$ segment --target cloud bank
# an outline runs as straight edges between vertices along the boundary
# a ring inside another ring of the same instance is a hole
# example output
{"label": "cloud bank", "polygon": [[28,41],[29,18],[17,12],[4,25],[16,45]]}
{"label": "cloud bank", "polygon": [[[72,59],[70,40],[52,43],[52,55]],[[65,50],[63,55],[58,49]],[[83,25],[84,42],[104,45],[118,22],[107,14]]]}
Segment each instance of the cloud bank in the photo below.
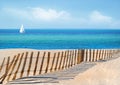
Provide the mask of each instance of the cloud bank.
{"label": "cloud bank", "polygon": [[67,26],[65,27],[73,27],[71,26],[75,27],[73,26],[78,27],[120,27],[119,25],[120,23],[119,19],[118,21],[116,20],[112,17],[104,14],[97,10],[94,10],[90,12],[85,16],[83,17],[79,16],[77,17],[72,15],[72,13],[68,12],[65,10],[58,10],[60,11],[53,9],[46,9],[38,7],[36,7],[34,8],[19,9],[15,8],[3,8],[2,10],[7,13],[10,15],[8,16],[11,16],[19,18],[23,18],[23,19],[37,22],[42,21],[47,22],[51,22],[49,23],[53,22],[54,24],[63,23],[60,25],[66,24]]}
{"label": "cloud bank", "polygon": [[22,9],[8,8],[6,8],[2,9],[10,14],[15,15],[13,16],[23,17],[27,19],[35,20],[39,20],[50,21],[60,19],[67,19],[65,18],[69,17],[70,14],[67,12],[63,10],[62,11],[58,11],[54,9],[51,9],[51,8],[47,10],[42,8],[36,7],[38,8],[29,8],[22,10]]}

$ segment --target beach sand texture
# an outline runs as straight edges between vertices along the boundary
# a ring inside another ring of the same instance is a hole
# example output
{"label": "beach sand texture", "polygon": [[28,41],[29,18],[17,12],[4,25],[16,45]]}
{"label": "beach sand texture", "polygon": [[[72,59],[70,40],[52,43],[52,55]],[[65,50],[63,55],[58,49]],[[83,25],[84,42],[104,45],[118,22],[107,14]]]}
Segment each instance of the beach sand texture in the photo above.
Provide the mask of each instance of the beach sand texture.
{"label": "beach sand texture", "polygon": [[[36,75],[47,73],[48,73],[65,69],[67,69],[77,64],[79,64],[83,61],[91,62],[95,61],[108,59],[112,57],[120,50],[88,50],[84,50],[84,58],[83,55],[82,50],[49,50],[43,50],[37,51],[39,50],[25,49],[13,49],[9,50],[5,49],[7,50],[0,50],[1,56],[1,62],[0,61],[1,69],[3,70],[0,70],[1,72],[0,76],[2,76],[2,79],[3,83],[8,83],[6,82],[11,81],[19,78],[31,76]],[[9,56],[11,57],[6,57],[5,56]],[[4,60],[4,57],[6,58]],[[55,56],[57,57],[54,57]]]}
{"label": "beach sand texture", "polygon": [[[81,50],[77,51],[79,50],[38,50],[40,51],[36,50],[32,50],[18,49],[20,50],[16,49],[18,50],[11,50],[11,52],[7,51],[9,50],[2,51],[1,49],[1,54],[4,56],[5,56],[5,52],[7,55],[8,52],[9,56],[8,57],[1,57],[1,63],[0,61],[1,66],[0,69],[1,75],[0,73],[1,79],[1,83],[8,83],[6,82],[11,81],[19,78],[31,76],[36,75],[47,73],[60,70],[69,68],[70,67],[81,62],[80,57],[81,57],[80,54]],[[14,55],[11,53],[15,53]],[[78,56],[78,57],[74,57],[74,56]],[[79,52],[79,56],[78,55]]]}
{"label": "beach sand texture", "polygon": [[61,84],[59,85],[120,85],[120,58],[120,53],[116,55],[113,56],[119,57],[119,58],[116,58],[116,59],[101,63],[99,62],[96,63],[98,64],[93,67],[87,70],[82,73],[79,73],[74,79],[66,81],[62,81],[60,82]]}

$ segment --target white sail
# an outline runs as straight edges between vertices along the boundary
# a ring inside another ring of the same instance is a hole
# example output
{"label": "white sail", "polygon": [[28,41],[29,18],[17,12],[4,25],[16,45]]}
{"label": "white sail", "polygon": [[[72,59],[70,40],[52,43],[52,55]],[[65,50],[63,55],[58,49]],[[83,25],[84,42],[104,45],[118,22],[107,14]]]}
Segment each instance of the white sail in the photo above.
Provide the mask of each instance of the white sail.
{"label": "white sail", "polygon": [[24,33],[25,31],[23,26],[22,24],[19,32],[21,33]]}

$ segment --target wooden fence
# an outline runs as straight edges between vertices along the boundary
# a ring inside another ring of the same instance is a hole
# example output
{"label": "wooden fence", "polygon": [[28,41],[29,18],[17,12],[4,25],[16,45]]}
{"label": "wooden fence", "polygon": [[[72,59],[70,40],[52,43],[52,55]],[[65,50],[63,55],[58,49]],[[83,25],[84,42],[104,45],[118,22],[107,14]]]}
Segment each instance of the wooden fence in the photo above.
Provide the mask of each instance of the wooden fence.
{"label": "wooden fence", "polygon": [[69,50],[58,52],[39,52],[41,51],[35,52],[28,52],[20,53],[16,55],[13,57],[5,57],[0,65],[0,80],[3,84],[16,79],[20,78],[25,77],[36,75],[38,75],[55,71],[64,70],[62,69],[67,69],[73,66],[81,63],[82,62],[92,62],[100,60],[105,60],[114,57],[113,55],[119,52],[120,52],[120,50],[115,49],[111,50],[103,49],[86,49],[84,50]]}

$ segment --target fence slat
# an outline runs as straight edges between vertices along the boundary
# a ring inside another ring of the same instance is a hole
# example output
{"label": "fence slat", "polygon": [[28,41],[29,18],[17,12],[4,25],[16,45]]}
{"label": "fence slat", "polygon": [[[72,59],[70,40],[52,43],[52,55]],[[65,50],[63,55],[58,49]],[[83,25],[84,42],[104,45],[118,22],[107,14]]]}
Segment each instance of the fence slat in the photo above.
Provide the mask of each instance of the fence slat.
{"label": "fence slat", "polygon": [[42,72],[43,65],[46,52],[44,52],[41,64],[39,72],[40,75]]}
{"label": "fence slat", "polygon": [[56,53],[54,53],[54,57],[53,58],[51,67],[50,72],[52,72],[55,60],[56,56]]}
{"label": "fence slat", "polygon": [[26,61],[28,56],[28,52],[27,51],[25,57],[22,68],[20,75],[20,78],[22,78],[24,71],[26,65]]}
{"label": "fence slat", "polygon": [[47,63],[46,69],[45,72],[46,74],[48,71],[48,70],[50,59],[50,52],[48,52]]}
{"label": "fence slat", "polygon": [[60,53],[59,51],[58,54],[55,67],[55,72],[57,70],[58,64]]}
{"label": "fence slat", "polygon": [[[16,57],[15,55],[11,62],[8,68],[9,69],[10,69]],[[4,75],[0,78],[1,80],[4,76]]]}
{"label": "fence slat", "polygon": [[58,69],[60,70],[61,68],[61,66],[63,58],[63,52],[62,52],[60,61]]}
{"label": "fence slat", "polygon": [[69,50],[68,49],[67,54],[66,58],[67,56],[65,68],[67,68],[68,64],[68,61],[69,57],[68,59],[69,55]]}
{"label": "fence slat", "polygon": [[69,57],[68,55],[69,59],[68,68],[71,66],[71,50],[69,53]]}
{"label": "fence slat", "polygon": [[62,69],[66,68],[65,67],[65,63],[66,55],[66,50],[65,53],[63,57],[64,57],[63,62]]}
{"label": "fence slat", "polygon": [[74,58],[73,59],[74,56],[74,49],[72,52],[72,56],[71,67],[75,64],[73,63],[74,61],[73,62]]}
{"label": "fence slat", "polygon": [[94,57],[95,50],[93,49],[92,49],[92,61],[93,63],[95,58]]}
{"label": "fence slat", "polygon": [[3,60],[3,61],[0,67],[0,73],[2,69],[5,61],[5,56]]}
{"label": "fence slat", "polygon": [[87,62],[88,59],[87,54],[87,49],[85,49],[85,61]]}
{"label": "fence slat", "polygon": [[20,58],[18,66],[16,71],[15,72],[12,80],[15,80],[16,78],[16,76],[19,70],[21,63],[22,59],[24,55],[24,54],[23,52]]}
{"label": "fence slat", "polygon": [[81,50],[81,54],[80,61],[81,63],[84,59],[84,50]]}
{"label": "fence slat", "polygon": [[37,67],[39,58],[40,52],[38,50],[37,58],[36,59],[34,71],[33,75],[36,75]]}
{"label": "fence slat", "polygon": [[8,73],[9,67],[10,57],[7,58],[7,63],[5,71],[5,75],[4,73],[2,80],[0,81],[2,82],[2,84],[5,79]]}
{"label": "fence slat", "polygon": [[75,50],[75,52],[74,56],[75,54],[74,59],[74,65],[78,64],[77,63],[76,60],[77,50]]}
{"label": "fence slat", "polygon": [[29,64],[27,72],[27,76],[29,76],[30,71],[32,62],[33,54],[33,52],[31,52],[31,54]]}
{"label": "fence slat", "polygon": [[78,49],[77,58],[77,64],[79,64],[80,60],[80,51]]}
{"label": "fence slat", "polygon": [[[13,72],[14,71],[18,61],[20,55],[19,53],[15,62],[14,62],[10,72],[10,74],[8,74],[8,76],[7,80],[8,82]],[[9,67],[9,69],[10,69],[10,68]]]}
{"label": "fence slat", "polygon": [[90,48],[89,53],[89,62],[91,62],[92,58],[92,54],[91,56],[92,52],[92,50]]}

